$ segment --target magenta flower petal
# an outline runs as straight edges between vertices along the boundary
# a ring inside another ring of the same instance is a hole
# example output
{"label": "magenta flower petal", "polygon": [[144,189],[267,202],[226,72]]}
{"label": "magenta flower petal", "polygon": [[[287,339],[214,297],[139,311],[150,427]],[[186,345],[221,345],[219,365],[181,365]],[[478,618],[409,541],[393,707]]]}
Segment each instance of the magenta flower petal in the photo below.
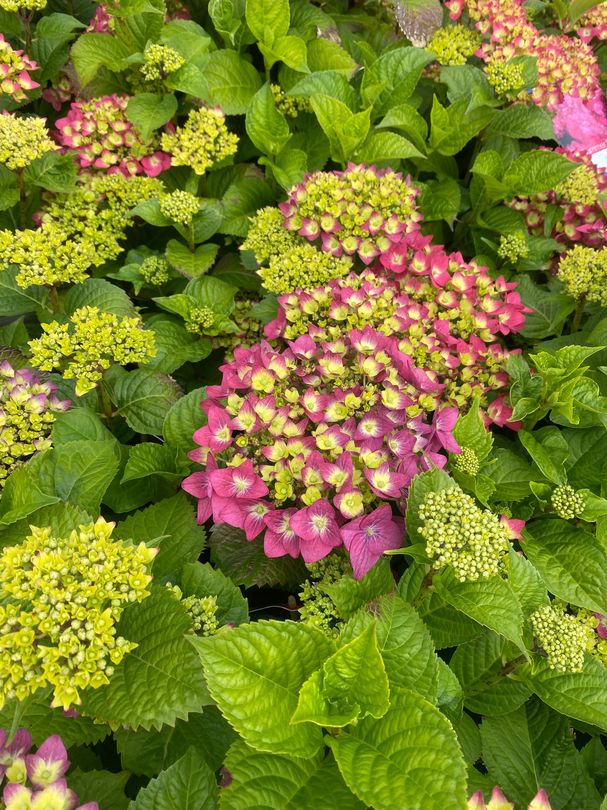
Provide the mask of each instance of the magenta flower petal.
{"label": "magenta flower petal", "polygon": [[389,504],[383,504],[369,514],[354,520],[341,527],[341,533],[344,544],[349,553],[355,578],[360,579],[375,565],[385,551],[398,548],[402,545],[404,537],[404,521],[397,522],[393,517],[391,508]]}

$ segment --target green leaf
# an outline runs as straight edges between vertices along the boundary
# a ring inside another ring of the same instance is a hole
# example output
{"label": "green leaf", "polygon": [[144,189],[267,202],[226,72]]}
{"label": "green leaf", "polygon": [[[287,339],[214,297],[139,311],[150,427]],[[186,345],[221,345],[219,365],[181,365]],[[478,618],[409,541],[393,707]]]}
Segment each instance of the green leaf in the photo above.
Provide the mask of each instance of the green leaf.
{"label": "green leaf", "polygon": [[345,619],[349,617],[364,605],[380,596],[395,590],[395,584],[388,560],[383,558],[358,581],[349,576],[344,576],[336,583],[324,588],[333,601],[340,616]]}
{"label": "green leaf", "polygon": [[17,521],[46,506],[58,503],[60,499],[54,491],[54,484],[52,474],[52,462],[47,461],[50,450],[35,456],[22,466],[14,470],[6,480],[0,503],[0,524],[8,525]]}
{"label": "green leaf", "polygon": [[370,108],[358,113],[352,113],[345,104],[336,99],[326,95],[319,94],[311,97],[310,101],[319,123],[329,140],[332,158],[339,162],[346,162],[350,154],[358,148],[366,138],[370,127]]}
{"label": "green leaf", "polygon": [[262,85],[261,79],[256,69],[247,61],[234,51],[230,50],[217,50],[210,54],[203,71],[199,72],[197,84],[189,88],[185,85],[173,86],[184,92],[189,92],[211,105],[220,105],[225,115],[245,114],[253,97]]}
{"label": "green leaf", "polygon": [[564,470],[561,464],[555,463],[551,457],[549,450],[545,449],[532,433],[522,430],[517,434],[521,443],[525,448],[543,475],[550,481],[555,484],[560,485],[566,484],[567,478]]}
{"label": "green leaf", "polygon": [[211,308],[213,312],[228,315],[232,311],[234,303],[234,297],[237,291],[236,288],[229,284],[216,278],[209,276],[195,279],[186,285],[185,292],[195,300],[198,306]]}
{"label": "green leaf", "polygon": [[245,122],[247,134],[256,147],[265,155],[277,155],[283,148],[291,136],[289,126],[285,117],[277,108],[268,82],[254,95],[246,114]]}
{"label": "green leaf", "polygon": [[165,441],[173,447],[189,451],[196,446],[192,437],[194,432],[206,423],[206,415],[201,407],[205,389],[195,389],[179,399],[171,406],[164,419],[162,433]]}
{"label": "green leaf", "polygon": [[192,746],[184,756],[164,771],[137,794],[136,799],[129,804],[129,810],[217,810],[219,796],[215,776],[200,753]]}
{"label": "green leaf", "polygon": [[524,530],[524,546],[525,554],[539,572],[549,591],[559,598],[578,606],[602,613],[607,613],[607,554],[591,533],[559,518],[543,518],[532,522]]}
{"label": "green leaf", "polygon": [[521,333],[529,340],[539,340],[560,333],[567,318],[575,308],[575,301],[569,296],[550,290],[535,284],[528,276],[524,275],[520,277],[517,289],[524,305],[534,310],[525,316],[525,326]]}
{"label": "green leaf", "polygon": [[183,492],[174,496],[160,501],[142,510],[135,512],[118,524],[115,532],[117,537],[137,543],[143,541],[150,546],[156,546],[161,549],[153,562],[153,573],[156,580],[170,575],[174,575],[181,570],[184,565],[196,561],[205,546],[205,533],[202,527],[196,525],[194,509]]}
{"label": "green leaf", "polygon": [[68,291],[63,301],[63,310],[67,316],[73,315],[76,310],[84,306],[97,307],[103,311],[122,316],[132,316],[134,312],[133,303],[125,292],[119,287],[103,279],[89,278],[83,282],[72,286]]}
{"label": "green leaf", "polygon": [[430,146],[441,155],[452,156],[461,151],[468,142],[486,127],[493,117],[495,110],[490,107],[476,107],[473,111],[468,111],[468,100],[463,98],[455,102],[446,108],[442,106],[435,95],[431,113],[431,125]]}
{"label": "green leaf", "polygon": [[85,714],[109,723],[113,726],[124,725],[133,728],[159,728],[164,724],[173,724],[177,718],[185,719],[189,712],[199,711],[201,706],[209,702],[200,663],[186,636],[191,627],[191,623],[184,609],[164,586],[152,587],[151,593],[142,603],[129,605],[125,610],[117,627],[117,633],[138,644],[116,667],[109,684],[96,690],[88,689],[82,693],[82,710]]}
{"label": "green leaf", "polygon": [[467,412],[463,415],[459,416],[453,432],[453,436],[461,447],[472,449],[475,453],[479,461],[483,461],[490,453],[493,445],[493,436],[487,429],[481,416],[480,409],[480,396],[475,395]]}
{"label": "green leaf", "polygon": [[475,621],[446,603],[436,592],[433,592],[420,603],[418,608],[419,614],[431,633],[436,649],[442,649],[456,646],[477,637],[481,631],[481,626]]}
{"label": "green leaf", "polygon": [[363,103],[367,106],[372,105],[374,114],[378,116],[386,115],[391,108],[407,101],[413,94],[425,66],[431,62],[433,57],[429,52],[413,47],[400,47],[383,54],[369,67],[364,71],[361,93]]}
{"label": "green leaf", "polygon": [[449,570],[439,576],[435,576],[433,581],[437,592],[447,603],[479,623],[510,640],[521,650],[526,651],[522,638],[523,613],[515,594],[509,584],[498,576],[494,576],[476,581],[459,582]]}
{"label": "green leaf", "polygon": [[[217,200],[211,199],[201,199],[199,203],[199,212],[194,215],[190,228],[193,240],[195,244],[199,244],[208,240],[219,230],[223,217],[223,212],[220,204]],[[178,226],[177,229],[185,239],[189,238],[189,228],[182,226]]]}
{"label": "green leaf", "polygon": [[238,587],[218,569],[213,568],[209,563],[188,563],[183,567],[180,580],[182,590],[185,596],[194,595],[202,597],[211,595],[217,598],[217,612],[216,616],[220,624],[227,624],[238,625],[249,621],[248,608],[248,602]]}
{"label": "green leaf", "polygon": [[321,71],[326,71],[330,70],[342,72],[346,77],[350,77],[356,70],[358,66],[356,62],[348,52],[336,42],[322,37],[310,40],[307,45],[307,59],[309,68],[313,73]]}
{"label": "green leaf", "polygon": [[219,246],[211,243],[201,245],[192,252],[185,244],[173,239],[167,243],[165,254],[168,262],[182,274],[191,279],[203,274],[209,270],[215,260]]}
{"label": "green leaf", "polygon": [[373,132],[357,153],[357,160],[368,163],[380,161],[405,159],[415,157],[424,157],[422,153],[409,141],[405,138],[395,133],[378,131],[380,132]]}
{"label": "green leaf", "polygon": [[139,93],[129,98],[125,116],[138,130],[144,140],[148,140],[153,132],[171,120],[177,111],[177,99],[173,94],[165,95],[150,93]]}
{"label": "green leaf", "polygon": [[503,176],[503,181],[507,186],[512,196],[526,196],[551,190],[568,176],[575,169],[577,165],[562,155],[555,152],[544,150],[533,150],[522,154],[508,166]]}
{"label": "green leaf", "polygon": [[25,701],[7,701],[0,711],[0,723],[2,728],[10,729],[14,718],[18,713],[20,725],[28,730],[32,737],[34,744],[38,746],[51,734],[58,734],[67,748],[77,745],[94,744],[104,739],[110,732],[109,726],[99,723],[94,723],[93,720],[80,714],[76,717],[66,716],[62,708],[50,708],[51,690],[40,690]]}
{"label": "green leaf", "polygon": [[270,45],[259,43],[257,44],[264,57],[264,60],[268,68],[278,61],[282,61],[289,67],[295,71],[303,73],[309,72],[309,68],[307,62],[307,51],[305,41],[299,37],[290,35],[277,37]]}
{"label": "green leaf", "polygon": [[428,133],[428,126],[425,120],[414,107],[407,104],[403,104],[390,108],[380,123],[376,125],[376,129],[390,127],[403,131],[422,153],[426,154],[426,141]]}
{"label": "green leaf", "polygon": [[342,74],[333,70],[325,70],[305,76],[290,88],[287,94],[289,96],[309,98],[319,94],[328,96],[342,102],[351,110],[354,110],[357,101],[355,92],[346,79]]}
{"label": "green leaf", "polygon": [[522,458],[508,449],[498,448],[494,453],[492,458],[496,463],[487,468],[487,475],[494,481],[499,498],[508,501],[516,501],[521,500],[530,495],[529,482],[534,480],[536,476],[533,467]]}
{"label": "green leaf", "polygon": [[74,504],[93,514],[97,514],[104,494],[119,468],[119,456],[115,443],[104,440],[98,441],[83,440],[57,446],[50,452],[48,459],[53,462],[54,493],[63,501]]}
{"label": "green leaf", "polygon": [[70,154],[61,155],[58,151],[48,152],[28,164],[23,172],[23,176],[26,183],[53,192],[67,192],[73,189],[76,179],[76,165],[73,158]]}
{"label": "green leaf", "polygon": [[586,656],[583,672],[565,673],[551,669],[547,660],[534,655],[532,663],[524,665],[517,669],[517,677],[538,695],[540,699],[556,711],[568,717],[596,726],[604,732],[607,731],[607,669],[594,657]]}
{"label": "green leaf", "polygon": [[419,204],[425,220],[432,221],[446,220],[451,227],[461,207],[462,190],[458,182],[452,178],[447,177],[437,181],[431,181],[424,185]]}
{"label": "green leaf", "polygon": [[503,637],[488,630],[477,638],[459,646],[452,657],[449,665],[463,687],[465,707],[473,713],[491,716],[500,716],[516,709],[524,703],[530,695],[530,691],[525,685],[501,673],[505,662],[505,651],[506,643]]}
{"label": "green leaf", "polygon": [[121,479],[122,483],[147,477],[153,475],[160,475],[169,479],[181,480],[182,475],[176,471],[175,458],[175,453],[165,445],[149,442],[144,442],[129,448],[129,458]]}
{"label": "green leaf", "polygon": [[116,773],[104,770],[97,770],[83,771],[77,768],[70,771],[69,781],[70,789],[74,791],[81,803],[96,801],[100,810],[127,810],[130,801],[125,794],[125,787],[130,775],[127,771]]}
{"label": "green leaf", "polygon": [[100,33],[87,33],[80,36],[76,41],[71,51],[71,57],[77,74],[82,86],[86,86],[95,77],[101,67],[106,67],[112,70],[121,70],[124,62],[130,54],[130,50],[124,42],[113,35]]}
{"label": "green leaf", "polygon": [[497,112],[487,129],[488,134],[502,134],[514,138],[539,138],[543,140],[554,140],[554,133],[551,116],[544,108],[533,105],[519,104],[515,104]]}
{"label": "green leaf", "polygon": [[154,358],[147,363],[147,367],[166,374],[170,374],[187,362],[197,362],[205,358],[211,353],[212,347],[211,341],[206,338],[193,334],[187,330],[183,324],[172,318],[161,315],[155,315],[147,321],[146,325],[150,331],[154,332],[156,351]]}
{"label": "green leaf", "polygon": [[394,810],[396,795],[400,805],[408,810],[463,810],[466,806],[466,769],[456,736],[449,722],[437,709],[414,692],[399,690],[393,695],[391,708],[381,720],[370,718],[362,719],[357,725],[335,737],[327,736],[326,741],[333,752],[345,782],[360,799],[377,810]]}
{"label": "green leaf", "polygon": [[264,554],[263,545],[259,540],[251,542],[247,541],[244,532],[224,524],[213,526],[210,533],[209,542],[211,549],[211,561],[237,584],[247,587],[255,586],[259,587],[270,586],[292,587],[298,585],[309,573],[301,558],[294,559],[287,555],[280,558],[269,558]]}
{"label": "green leaf", "polygon": [[183,756],[193,746],[197,749],[213,771],[218,770],[223,764],[227,751],[237,735],[214,706],[204,708],[204,713],[189,714],[187,721],[177,720],[173,726],[163,726],[159,731],[155,729],[133,731],[129,729],[120,729],[113,734],[121,759],[122,767],[135,773],[151,777],[164,770]]}
{"label": "green leaf", "polygon": [[19,286],[15,280],[19,270],[14,265],[0,271],[0,316],[15,316],[34,311],[39,307],[46,307],[48,300],[48,291],[43,286],[33,285],[24,289]]}
{"label": "green leaf", "polygon": [[290,20],[290,13],[289,0],[246,0],[245,11],[247,24],[255,38],[263,43],[271,45],[277,37],[285,36],[289,30]]}
{"label": "green leaf", "polygon": [[158,199],[145,200],[137,205],[130,211],[129,216],[132,217],[138,216],[146,222],[157,227],[166,227],[173,226],[175,223],[161,212],[160,207],[160,203]]}
{"label": "green leaf", "polygon": [[322,668],[313,673],[301,687],[297,707],[291,719],[291,723],[303,723],[307,721],[318,725],[332,727],[344,726],[366,716],[382,717],[389,708],[390,691],[384,663],[378,645],[375,625],[371,622],[359,635],[340,646],[338,650],[323,663]]}
{"label": "green leaf", "polygon": [[128,372],[121,368],[113,367],[111,380],[106,376],[110,389],[112,400],[117,407],[117,411],[122,415],[133,430],[143,434],[161,435],[164,418],[167,412],[176,401],[178,396],[178,385],[170,378],[162,374],[141,369]]}
{"label": "green leaf", "polygon": [[323,747],[322,731],[310,723],[290,725],[290,720],[297,705],[299,690],[304,682],[332,652],[332,645],[324,635],[313,627],[293,622],[258,621],[206,638],[190,638],[191,642],[200,654],[209,690],[222,712],[247,743],[258,749],[302,757],[312,757]]}
{"label": "green leaf", "polygon": [[249,747],[241,740],[237,740],[231,747],[226,760],[226,767],[232,778],[230,785],[222,790],[221,801],[221,810],[259,810],[262,806],[274,810],[303,810],[308,807],[317,810],[363,810],[363,806],[346,787],[333,759],[329,757],[323,759],[322,753],[305,759],[262,752]]}

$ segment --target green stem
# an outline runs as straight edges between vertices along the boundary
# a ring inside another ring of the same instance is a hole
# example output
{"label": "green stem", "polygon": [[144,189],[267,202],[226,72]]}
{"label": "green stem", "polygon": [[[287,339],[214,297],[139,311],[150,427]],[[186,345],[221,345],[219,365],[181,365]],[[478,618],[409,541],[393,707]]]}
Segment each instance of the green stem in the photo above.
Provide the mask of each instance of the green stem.
{"label": "green stem", "polygon": [[580,326],[581,322],[584,312],[586,301],[585,296],[582,296],[579,300],[576,307],[570,330],[570,334],[573,334],[577,332]]}
{"label": "green stem", "polygon": [[25,51],[29,54],[31,50],[32,40],[32,27],[31,25],[34,13],[33,11],[29,14],[19,14],[23,25],[24,35]]}
{"label": "green stem", "polygon": [[17,185],[19,192],[19,224],[21,230],[25,230],[27,226],[27,197],[24,178],[24,168],[20,168],[15,171]]}
{"label": "green stem", "polygon": [[17,701],[14,711],[7,739],[5,745],[7,745],[11,743],[19,727],[26,708],[28,703],[28,697],[24,701]]}
{"label": "green stem", "polygon": [[49,294],[49,300],[53,314],[59,312],[60,308],[60,303],[57,289],[55,286],[51,286],[48,288]]}
{"label": "green stem", "polygon": [[111,399],[103,381],[103,379],[98,387],[98,399],[101,412],[108,423],[112,420],[114,414]]}

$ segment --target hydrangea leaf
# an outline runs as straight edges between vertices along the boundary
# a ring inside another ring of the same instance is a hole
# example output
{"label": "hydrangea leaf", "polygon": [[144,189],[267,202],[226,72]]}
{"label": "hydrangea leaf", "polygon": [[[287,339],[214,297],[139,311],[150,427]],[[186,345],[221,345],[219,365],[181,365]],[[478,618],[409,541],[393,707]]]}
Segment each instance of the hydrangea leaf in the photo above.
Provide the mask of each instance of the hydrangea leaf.
{"label": "hydrangea leaf", "polygon": [[311,722],[322,726],[335,727],[347,725],[359,717],[372,716],[380,719],[388,710],[390,690],[383,660],[379,650],[375,624],[371,622],[359,635],[340,646],[338,650],[324,662],[322,668],[313,673],[302,686],[299,697],[296,711],[291,719],[292,723]]}
{"label": "hydrangea leaf", "polygon": [[129,800],[125,793],[125,787],[130,775],[127,771],[116,773],[104,770],[91,770],[83,771],[78,768],[70,772],[69,779],[69,786],[77,795],[80,803],[97,801],[99,808],[112,808],[112,810],[127,810]]}
{"label": "hydrangea leaf", "polygon": [[216,616],[220,624],[232,624],[236,625],[249,622],[248,603],[241,591],[223,572],[207,563],[194,562],[185,565],[182,570],[180,582],[182,590],[185,596],[194,595],[202,597],[210,595],[217,597],[218,610]]}
{"label": "hydrangea leaf", "polygon": [[586,656],[583,671],[576,673],[566,673],[551,669],[546,659],[535,656],[531,664],[525,664],[516,669],[516,675],[544,702],[556,711],[567,716],[598,727],[603,731],[607,731],[607,669],[594,657]]}
{"label": "hydrangea leaf", "polygon": [[418,606],[419,614],[430,632],[436,649],[438,650],[459,645],[474,638],[479,634],[481,626],[475,621],[458,610],[449,605],[434,591],[429,594]]}
{"label": "hydrangea leaf", "polygon": [[152,475],[160,475],[169,480],[179,483],[183,476],[181,472],[177,472],[175,452],[165,445],[151,442],[142,442],[129,448],[129,458],[121,479],[121,483],[146,478]]}
{"label": "hydrangea leaf", "polygon": [[165,416],[163,424],[163,436],[167,444],[185,450],[191,450],[196,446],[192,438],[193,433],[206,423],[206,415],[200,406],[204,396],[204,389],[198,387],[176,401]]}
{"label": "hydrangea leaf", "polygon": [[125,292],[119,287],[103,279],[91,278],[70,288],[63,301],[63,309],[66,315],[72,316],[76,310],[85,306],[96,307],[103,311],[115,314],[119,316],[133,316],[134,312],[133,303]]}
{"label": "hydrangea leaf", "polygon": [[204,713],[191,714],[186,721],[178,719],[173,727],[165,725],[159,730],[140,730],[119,729],[114,735],[118,751],[121,757],[122,767],[134,773],[151,777],[155,776],[178,760],[193,746],[200,752],[212,771],[218,770],[223,763],[227,752],[237,735],[215,706],[205,707]]}
{"label": "hydrangea leaf", "polygon": [[190,639],[200,656],[209,690],[222,712],[247,743],[258,749],[301,757],[314,756],[324,744],[321,730],[310,723],[291,725],[290,720],[297,706],[298,695],[302,685],[333,651],[331,643],[321,632],[309,626],[293,622],[259,621],[220,633],[212,637]]}
{"label": "hydrangea leaf", "polygon": [[523,615],[521,607],[511,586],[499,576],[494,576],[475,581],[458,582],[451,571],[446,571],[433,579],[438,594],[448,603],[483,626],[495,631],[514,643],[524,653],[526,648],[522,638]]}
{"label": "hydrangea leaf", "polygon": [[176,383],[166,375],[142,369],[128,372],[121,368],[113,366],[111,375],[106,375],[106,380],[109,384],[111,397],[117,408],[118,413],[122,415],[133,430],[143,434],[161,435],[165,414],[178,398],[179,389]]}
{"label": "hydrangea leaf", "polygon": [[607,553],[590,533],[564,520],[544,518],[533,522],[530,528],[524,530],[525,541],[524,546],[526,555],[539,572],[549,591],[559,598],[578,606],[602,613],[607,613]]}
{"label": "hydrangea leaf", "polygon": [[427,494],[431,492],[454,488],[456,483],[442,470],[436,468],[430,471],[415,476],[411,484],[407,501],[406,526],[408,537],[408,544],[416,544],[420,538],[418,532],[421,522],[419,516],[419,510]]}
{"label": "hydrangea leaf", "polygon": [[120,726],[151,728],[174,723],[178,718],[185,719],[189,712],[199,711],[201,706],[209,702],[200,663],[185,636],[191,628],[190,620],[178,601],[163,587],[154,587],[150,596],[141,603],[128,606],[117,627],[117,633],[138,644],[116,668],[108,685],[95,690],[88,689],[83,694],[82,710],[85,714],[108,723],[115,727]]}
{"label": "hydrangea leaf", "polygon": [[305,759],[273,754],[254,750],[238,739],[231,747],[226,760],[226,767],[232,778],[230,785],[221,792],[220,810],[258,810],[261,806],[275,810],[360,810],[364,807],[346,786],[332,757],[323,759],[320,753]]}
{"label": "hydrangea leaf", "polygon": [[333,601],[341,617],[346,619],[364,605],[374,599],[395,589],[395,583],[390,568],[389,560],[382,559],[359,580],[355,580],[351,577],[343,577],[336,583],[326,587],[326,591]]}
{"label": "hydrangea leaf", "polygon": [[81,525],[91,524],[96,520],[91,514],[71,504],[56,503],[37,510],[23,519],[4,527],[0,525],[0,547],[21,543],[30,533],[30,526],[43,527],[50,527],[56,537],[64,537]]}
{"label": "hydrangea leaf", "polygon": [[397,595],[387,594],[375,599],[353,616],[346,625],[340,638],[341,642],[353,638],[364,626],[375,625],[379,650],[381,654],[389,681],[392,686],[408,688],[418,692],[431,702],[435,702],[437,694],[438,660],[430,633],[413,607]]}
{"label": "hydrangea leaf", "polygon": [[39,307],[46,308],[48,300],[48,291],[42,286],[33,285],[25,289],[19,287],[16,281],[16,277],[19,271],[17,267],[9,267],[0,273],[0,316],[14,316],[34,311]]}
{"label": "hydrangea leaf", "polygon": [[116,440],[95,412],[87,408],[75,407],[63,412],[57,413],[52,431],[52,440],[55,445],[84,440],[95,441],[108,441],[115,442]]}
{"label": "hydrangea leaf", "polygon": [[483,461],[489,454],[493,445],[493,436],[487,429],[480,414],[480,397],[476,394],[467,412],[463,415],[459,416],[453,432],[454,437],[461,447],[470,448],[475,452],[479,461]]}
{"label": "hydrangea leaf", "polygon": [[199,752],[192,746],[184,756],[164,771],[137,794],[136,799],[129,804],[129,810],[215,810],[218,806],[218,790],[214,775]]}
{"label": "hydrangea leaf", "polygon": [[254,96],[248,108],[245,121],[247,133],[257,148],[267,155],[277,155],[285,145],[291,136],[289,126],[285,117],[277,108],[268,82]]}
{"label": "hydrangea leaf", "polygon": [[19,724],[30,732],[35,745],[40,745],[49,735],[58,734],[62,739],[67,749],[74,745],[94,744],[104,739],[110,732],[109,727],[103,723],[96,723],[90,718],[80,715],[76,717],[67,716],[61,708],[51,708],[52,689],[39,691],[23,702],[8,701],[0,711],[0,728],[10,729],[14,718],[19,713]]}
{"label": "hydrangea leaf", "polygon": [[137,542],[144,541],[149,545],[157,545],[161,549],[153,562],[153,575],[158,579],[179,571],[185,563],[196,561],[205,545],[205,530],[196,524],[194,510],[183,492],[174,496],[160,501],[127,517],[123,522],[119,523],[116,529],[116,536]]}
{"label": "hydrangea leaf", "polygon": [[377,810],[393,810],[396,796],[400,805],[410,810],[466,810],[466,770],[461,750],[452,726],[441,712],[414,692],[407,690],[394,690],[390,710],[380,720],[365,718],[347,732],[325,739],[334,754],[345,782],[360,799]]}

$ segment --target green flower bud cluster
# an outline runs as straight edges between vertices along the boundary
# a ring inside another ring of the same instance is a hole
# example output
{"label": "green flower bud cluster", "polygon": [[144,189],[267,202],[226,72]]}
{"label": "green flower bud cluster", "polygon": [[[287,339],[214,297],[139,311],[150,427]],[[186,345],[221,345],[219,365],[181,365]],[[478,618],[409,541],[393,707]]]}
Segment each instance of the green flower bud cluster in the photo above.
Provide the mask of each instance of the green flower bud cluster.
{"label": "green flower bud cluster", "polygon": [[459,455],[456,456],[455,465],[455,469],[465,474],[473,476],[477,475],[480,468],[480,463],[476,452],[471,448],[464,447]]}
{"label": "green flower bud cluster", "polygon": [[190,112],[184,125],[172,133],[163,133],[161,140],[161,148],[172,155],[172,166],[185,165],[193,169],[196,174],[202,175],[215,163],[232,155],[237,151],[238,137],[227,129],[224,116],[220,109],[203,107]]}
{"label": "green flower bud cluster", "polygon": [[43,334],[29,343],[32,354],[32,364],[46,371],[61,369],[65,379],[76,379],[75,395],[80,396],[94,388],[101,379],[103,374],[112,364],[144,363],[156,355],[154,332],[145,330],[139,316],[121,316],[101,311],[98,307],[86,306],[78,309],[73,313],[68,323],[53,322],[42,324]]}
{"label": "green flower bud cluster", "polygon": [[55,386],[50,383],[42,383],[28,369],[15,369],[6,361],[0,364],[0,488],[4,485],[5,478],[21,463],[34,453],[49,448],[51,444],[50,435],[56,412],[66,410],[69,406],[69,401],[60,401],[54,394]]}
{"label": "green flower bud cluster", "polygon": [[534,633],[539,643],[547,655],[550,668],[563,672],[581,672],[584,664],[584,655],[592,641],[592,631],[574,615],[565,613],[564,609],[553,604],[539,609],[530,617]]}
{"label": "green flower bud cluster", "polygon": [[433,34],[425,48],[434,54],[438,62],[442,65],[462,65],[466,63],[467,59],[475,53],[482,41],[482,37],[479,33],[459,24],[438,28]]}
{"label": "green flower bud cluster", "polygon": [[270,89],[277,108],[284,116],[291,118],[296,118],[300,112],[311,112],[311,106],[308,98],[302,97],[288,96],[278,84],[270,84]]}
{"label": "green flower bud cluster", "polygon": [[505,62],[496,60],[488,63],[485,68],[485,72],[490,85],[491,85],[498,96],[507,97],[518,94],[523,88],[524,84],[523,64]]}
{"label": "green flower bud cluster", "polygon": [[529,249],[526,237],[524,233],[519,231],[514,233],[501,235],[497,254],[500,258],[514,263],[522,258],[526,258],[529,254]]}
{"label": "green flower bud cluster", "polygon": [[216,615],[218,610],[217,597],[213,596],[200,597],[195,595],[184,597],[180,588],[176,585],[167,583],[167,586],[176,599],[180,601],[192,621],[193,633],[203,636],[210,636],[215,634],[219,628],[219,622]]}
{"label": "green flower bud cluster", "polygon": [[10,12],[29,11],[35,11],[44,9],[47,4],[47,0],[0,0],[0,9]]}
{"label": "green flower bud cluster", "polygon": [[342,277],[350,271],[352,264],[351,259],[347,257],[338,258],[317,249],[304,238],[285,229],[283,217],[277,208],[263,208],[252,218],[247,238],[240,249],[253,251],[259,264],[267,262],[267,266],[259,267],[258,273],[266,290],[278,294],[287,293],[297,289],[311,289],[322,285],[332,279]]}
{"label": "green flower bud cluster", "polygon": [[310,578],[304,581],[299,597],[301,604],[299,608],[300,621],[317,628],[330,637],[336,638],[341,630],[342,622],[334,602],[326,592],[326,587],[335,584],[345,576],[352,575],[351,567],[345,556],[338,553],[334,553],[317,562],[307,566],[310,573]]}
{"label": "green flower bud cluster", "polygon": [[585,165],[580,165],[563,180],[555,188],[555,192],[566,202],[577,205],[593,205],[597,202],[600,191],[597,180],[596,172],[589,166]]}
{"label": "green flower bud cluster", "polygon": [[204,333],[205,330],[213,325],[215,320],[215,314],[211,308],[204,306],[191,308],[184,319],[185,327],[187,331],[197,334]]}
{"label": "green flower bud cluster", "polygon": [[585,298],[602,306],[607,306],[607,248],[596,250],[592,248],[576,245],[561,257],[556,275],[563,283],[569,295],[577,299]]}
{"label": "green flower bud cluster", "polygon": [[144,62],[140,68],[143,77],[146,81],[153,82],[162,80],[168,75],[176,71],[185,64],[185,58],[177,51],[173,48],[156,43],[147,46],[144,51]]}
{"label": "green flower bud cluster", "polygon": [[192,221],[194,215],[198,213],[200,206],[199,199],[194,195],[186,191],[180,190],[176,190],[171,193],[160,196],[160,210],[163,215],[168,218],[183,225],[189,225]]}
{"label": "green flower bud cluster", "polygon": [[153,286],[160,286],[169,280],[169,266],[167,261],[163,257],[157,256],[148,256],[141,264],[139,268],[139,272],[144,281]]}
{"label": "green flower bud cluster", "polygon": [[569,485],[563,485],[555,488],[551,497],[551,504],[557,514],[564,519],[572,519],[581,515],[584,510],[586,503],[586,497],[582,492],[577,492]]}
{"label": "green flower bud cluster", "polygon": [[426,553],[434,562],[437,567],[451,566],[460,581],[474,581],[499,574],[502,568],[503,560],[509,549],[509,530],[496,515],[477,506],[473,498],[467,495],[458,487],[434,492],[429,492],[420,507],[419,516],[423,524],[419,529],[419,533],[426,542]]}
{"label": "green flower bud cluster", "polygon": [[81,702],[79,690],[89,687],[96,688],[108,683],[114,668],[136,645],[116,635],[116,625],[126,604],[141,601],[149,595],[147,587],[152,579],[148,569],[158,549],[148,549],[144,543],[134,546],[112,538],[113,525],[100,518],[96,523],[81,526],[66,537],[56,537],[51,528],[31,527],[31,534],[21,544],[5,548],[0,555],[0,706],[9,699],[23,700],[40,688],[51,684],[54,688],[52,706],[66,709]]}
{"label": "green flower bud cluster", "polygon": [[42,118],[4,113],[0,115],[0,163],[5,165],[12,170],[23,169],[35,160],[49,152],[57,150],[59,146],[50,139],[46,125],[46,120]]}
{"label": "green flower bud cluster", "polygon": [[40,228],[14,231],[0,231],[0,267],[12,264],[18,266],[17,283],[25,289],[31,284],[52,286],[63,283],[80,283],[87,279],[87,270],[119,256],[122,251],[121,241],[124,237],[129,221],[126,215],[130,209],[140,202],[158,196],[163,187],[160,181],[145,177],[126,177],[117,174],[96,177],[74,191],[57,197],[46,207],[42,215]]}

